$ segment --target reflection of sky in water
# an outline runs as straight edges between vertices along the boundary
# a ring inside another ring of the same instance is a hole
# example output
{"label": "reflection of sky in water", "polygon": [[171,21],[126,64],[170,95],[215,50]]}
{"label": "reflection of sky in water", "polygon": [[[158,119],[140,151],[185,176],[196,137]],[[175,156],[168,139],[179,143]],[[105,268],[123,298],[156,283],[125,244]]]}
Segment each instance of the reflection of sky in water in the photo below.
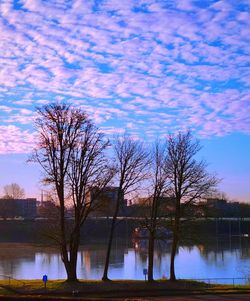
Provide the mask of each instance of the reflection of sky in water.
{"label": "reflection of sky in water", "polygon": [[[204,251],[203,246],[180,247],[176,259],[176,274],[178,278],[203,278],[248,277],[250,271],[248,267],[250,263],[249,248],[245,249],[244,257],[241,248],[221,250],[212,250]],[[3,256],[0,251],[0,275],[8,275],[18,279],[41,279],[43,274],[47,274],[50,279],[64,279],[66,275],[61,259],[60,253],[43,248],[42,251],[27,245],[28,255],[18,254],[18,244],[12,251],[10,243],[11,252],[9,256]],[[125,248],[117,246],[112,252],[109,276],[112,279],[144,279],[143,269],[147,267],[147,256],[145,248],[141,249]],[[78,265],[77,270],[79,278],[86,279],[101,279],[103,270],[105,255],[105,248],[97,248],[91,245],[80,250],[78,256]],[[169,276],[170,253],[163,250],[155,252],[154,261],[155,270],[154,275],[155,279]]]}
{"label": "reflection of sky in water", "polygon": [[[237,252],[224,251],[220,253],[213,252],[209,252],[206,257],[202,257],[200,252],[197,247],[193,247],[191,251],[186,248],[180,248],[179,253],[176,259],[176,275],[181,275],[182,278],[211,278],[240,277],[239,272],[237,269],[242,263],[238,255],[240,253],[239,249]],[[245,277],[245,275],[241,275],[241,277]],[[250,257],[248,261],[250,264]]]}

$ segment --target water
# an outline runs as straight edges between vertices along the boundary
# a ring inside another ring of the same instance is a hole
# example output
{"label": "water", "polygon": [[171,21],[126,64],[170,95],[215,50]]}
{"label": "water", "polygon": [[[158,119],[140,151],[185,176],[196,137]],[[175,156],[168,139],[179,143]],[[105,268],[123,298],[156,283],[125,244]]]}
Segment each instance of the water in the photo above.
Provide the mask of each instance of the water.
{"label": "water", "polygon": [[[195,279],[222,278],[246,278],[237,280],[229,279],[219,280],[216,282],[227,283],[247,283],[250,276],[250,249],[249,238],[242,239],[238,238],[233,241],[227,241],[215,240],[214,242],[202,245],[181,246],[176,257],[176,278]],[[4,276],[10,276],[16,279],[41,279],[44,274],[48,275],[49,279],[66,279],[66,274],[61,259],[60,254],[56,248],[20,243],[0,243],[0,278],[4,278]],[[109,276],[112,279],[144,279],[143,269],[147,267],[147,254],[145,241],[141,241],[133,242],[129,241],[125,242],[115,241],[110,263]],[[80,279],[101,279],[103,270],[105,255],[105,244],[99,241],[79,247],[78,260],[77,272]],[[155,269],[154,274],[155,279],[169,277],[170,253],[170,244],[166,243],[158,245],[155,255],[154,260]]]}

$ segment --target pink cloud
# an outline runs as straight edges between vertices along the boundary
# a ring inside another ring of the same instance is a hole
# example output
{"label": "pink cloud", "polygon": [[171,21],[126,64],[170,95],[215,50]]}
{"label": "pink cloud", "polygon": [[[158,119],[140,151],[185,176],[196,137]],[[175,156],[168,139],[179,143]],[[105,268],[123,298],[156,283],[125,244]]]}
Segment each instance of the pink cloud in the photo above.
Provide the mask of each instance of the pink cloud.
{"label": "pink cloud", "polygon": [[[1,124],[26,125],[32,124],[32,113],[25,115],[25,110],[33,109],[34,105],[43,104],[55,99],[68,100],[86,109],[99,125],[107,122],[114,123],[118,120],[123,122],[125,126],[134,122],[133,117],[140,124],[146,124],[140,131],[145,131],[151,119],[155,134],[162,129],[158,121],[160,115],[166,125],[174,128],[188,125],[206,129],[207,133],[226,133],[236,131],[246,132],[249,125],[249,121],[243,109],[249,106],[248,90],[249,80],[248,55],[249,51],[248,28],[250,24],[249,13],[240,9],[234,2],[218,1],[205,8],[197,7],[196,1],[174,1],[167,5],[162,2],[150,1],[113,1],[100,2],[98,11],[95,11],[91,2],[74,1],[70,6],[65,2],[45,2],[38,0],[25,0],[21,2],[26,11],[13,9],[12,1],[6,1],[0,5],[1,54],[0,63],[0,85],[2,112],[8,116],[8,121],[1,121]],[[9,110],[12,104],[18,105],[21,111]],[[134,10],[141,5],[150,13]],[[231,88],[230,83],[237,83],[237,87]],[[224,122],[232,124],[223,129]],[[218,91],[213,90],[218,82]],[[164,119],[161,114],[167,114]]]}
{"label": "pink cloud", "polygon": [[0,138],[1,136],[0,145],[0,154],[9,153],[29,153],[34,145],[34,133],[31,133],[27,131],[24,131],[17,127],[13,125],[8,125],[10,126],[0,126]]}

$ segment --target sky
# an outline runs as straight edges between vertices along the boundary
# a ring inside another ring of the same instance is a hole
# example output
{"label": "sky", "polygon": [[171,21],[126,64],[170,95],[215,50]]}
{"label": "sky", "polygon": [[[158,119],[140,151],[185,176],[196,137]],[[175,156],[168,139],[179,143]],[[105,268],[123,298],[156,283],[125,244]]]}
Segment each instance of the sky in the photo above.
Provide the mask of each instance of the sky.
{"label": "sky", "polygon": [[250,0],[192,0],[125,0],[90,1],[86,0],[0,0],[0,187],[15,181],[25,188],[28,197],[39,195],[41,174],[38,166],[26,162],[35,142],[35,131],[33,125],[36,107],[52,102],[69,102],[85,110],[98,127],[108,135],[126,132],[143,141],[150,142],[158,138],[163,138],[166,134],[191,129],[195,137],[199,138],[203,147],[200,155],[207,161],[209,171],[215,172],[222,180],[218,188],[227,194],[230,199],[250,202],[250,106],[249,87],[250,81],[249,56]]}

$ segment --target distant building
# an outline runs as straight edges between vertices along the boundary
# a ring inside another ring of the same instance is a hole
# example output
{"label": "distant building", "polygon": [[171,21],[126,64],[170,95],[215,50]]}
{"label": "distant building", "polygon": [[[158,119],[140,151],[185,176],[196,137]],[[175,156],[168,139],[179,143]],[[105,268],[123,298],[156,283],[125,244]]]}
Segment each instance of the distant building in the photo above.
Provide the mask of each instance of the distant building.
{"label": "distant building", "polygon": [[218,198],[207,198],[205,205],[206,203],[207,216],[222,217],[238,217],[240,214],[240,204],[237,202],[228,202],[227,200]]}
{"label": "distant building", "polygon": [[39,202],[38,201],[37,212],[38,217],[51,218],[58,216],[58,206],[56,206],[55,202],[48,200]]}
{"label": "distant building", "polygon": [[[88,198],[97,215],[112,216],[114,212],[118,196],[118,192],[119,188],[117,187],[108,186],[103,189],[103,190],[99,191],[98,188],[93,188],[89,194]],[[124,195],[122,195],[122,199],[120,205],[119,215],[126,215],[127,204],[125,198],[124,200]]]}
{"label": "distant building", "polygon": [[211,207],[214,207],[220,209],[224,209],[227,205],[227,200],[223,199],[213,198],[209,198],[206,200],[207,204]]}
{"label": "distant building", "polygon": [[[151,197],[139,197],[135,202],[130,204],[128,207],[127,212],[128,212],[128,216],[134,216],[143,217],[148,216],[150,215],[153,198]],[[158,204],[158,217],[167,217],[172,216],[175,211],[175,201],[173,197],[164,196],[164,195],[160,197],[159,197],[157,202]]]}
{"label": "distant building", "polygon": [[27,198],[25,199],[0,199],[0,216],[3,218],[12,218],[16,217],[31,218],[35,218],[37,214],[37,202],[36,198]]}

